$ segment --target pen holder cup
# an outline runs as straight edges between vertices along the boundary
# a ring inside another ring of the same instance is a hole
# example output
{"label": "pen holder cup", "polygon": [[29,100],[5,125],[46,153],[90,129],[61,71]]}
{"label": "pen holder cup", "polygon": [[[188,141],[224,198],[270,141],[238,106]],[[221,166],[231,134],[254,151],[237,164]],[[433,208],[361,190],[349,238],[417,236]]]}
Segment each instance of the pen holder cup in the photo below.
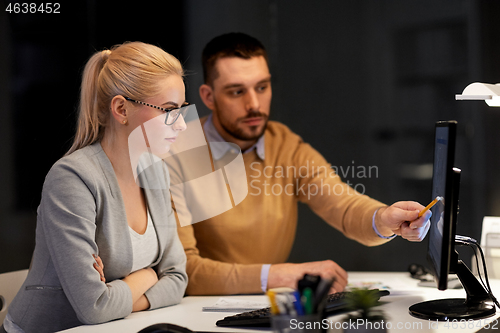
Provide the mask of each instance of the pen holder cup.
{"label": "pen holder cup", "polygon": [[296,315],[275,315],[271,317],[271,324],[273,332],[284,333],[318,332],[316,333],[326,332],[325,325],[322,321],[323,317],[319,314],[312,314],[310,315],[304,315],[300,316]]}

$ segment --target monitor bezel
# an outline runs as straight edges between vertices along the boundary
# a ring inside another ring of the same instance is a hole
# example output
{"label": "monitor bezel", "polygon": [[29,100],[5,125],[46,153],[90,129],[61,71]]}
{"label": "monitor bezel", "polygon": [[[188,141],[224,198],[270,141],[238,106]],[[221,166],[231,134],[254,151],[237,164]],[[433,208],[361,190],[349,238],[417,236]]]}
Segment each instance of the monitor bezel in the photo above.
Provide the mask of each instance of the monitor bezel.
{"label": "monitor bezel", "polygon": [[[435,128],[433,176],[433,191],[437,180],[436,171],[436,159],[437,151],[438,129],[444,127],[448,127],[447,149],[446,153],[445,180],[444,207],[443,214],[443,234],[441,248],[441,255],[437,268],[430,249],[432,241],[429,236],[428,259],[439,290],[446,290],[448,282],[448,274],[453,270],[453,266],[456,260],[455,255],[455,239],[454,239],[456,220],[456,208],[454,202],[459,198],[455,198],[454,179],[454,167],[456,140],[457,121],[440,121],[436,123]],[[435,228],[437,220],[439,217],[437,213],[434,215],[437,205],[432,209],[433,215],[431,218],[431,228]],[[437,194],[433,193],[433,199]]]}

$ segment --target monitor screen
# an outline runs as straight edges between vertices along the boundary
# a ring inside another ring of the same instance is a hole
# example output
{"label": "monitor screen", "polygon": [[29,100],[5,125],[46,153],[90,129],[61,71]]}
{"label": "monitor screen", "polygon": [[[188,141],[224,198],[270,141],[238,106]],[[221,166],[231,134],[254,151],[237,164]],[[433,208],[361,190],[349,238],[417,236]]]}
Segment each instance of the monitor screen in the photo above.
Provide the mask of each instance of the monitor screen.
{"label": "monitor screen", "polygon": [[453,172],[455,145],[456,129],[457,123],[454,121],[436,122],[433,173],[432,196],[433,199],[439,196],[444,198],[432,207],[431,226],[429,233],[429,239],[428,258],[430,262],[433,273],[436,278],[438,289],[443,290],[447,288],[447,281],[450,263],[450,257],[453,253],[454,249],[453,220],[454,215],[453,192]]}

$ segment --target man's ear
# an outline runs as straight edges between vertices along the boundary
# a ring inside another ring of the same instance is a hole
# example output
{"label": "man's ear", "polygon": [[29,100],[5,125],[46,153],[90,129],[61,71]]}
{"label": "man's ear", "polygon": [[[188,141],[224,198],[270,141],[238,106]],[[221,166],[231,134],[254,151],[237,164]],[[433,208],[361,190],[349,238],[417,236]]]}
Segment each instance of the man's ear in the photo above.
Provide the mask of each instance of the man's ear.
{"label": "man's ear", "polygon": [[125,106],[126,101],[124,97],[120,95],[116,95],[118,96],[113,97],[110,107],[112,116],[116,121],[122,124],[126,124],[128,120],[127,116],[126,104]]}
{"label": "man's ear", "polygon": [[214,95],[213,90],[211,86],[206,84],[204,84],[200,86],[199,91],[200,96],[205,105],[211,110],[214,111],[215,107],[214,106]]}

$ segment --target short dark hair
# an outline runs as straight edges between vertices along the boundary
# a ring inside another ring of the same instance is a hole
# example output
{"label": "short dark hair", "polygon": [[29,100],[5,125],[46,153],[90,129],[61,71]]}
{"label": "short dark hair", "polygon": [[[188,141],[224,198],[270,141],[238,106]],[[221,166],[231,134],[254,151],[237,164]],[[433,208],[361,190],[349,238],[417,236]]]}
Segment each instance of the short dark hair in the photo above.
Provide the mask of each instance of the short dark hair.
{"label": "short dark hair", "polygon": [[263,56],[268,64],[267,53],[263,45],[255,38],[243,33],[235,32],[221,35],[214,38],[205,46],[202,55],[202,61],[204,80],[205,84],[212,84],[218,75],[215,68],[216,61],[220,58],[229,57],[237,57],[247,59],[258,56]]}

